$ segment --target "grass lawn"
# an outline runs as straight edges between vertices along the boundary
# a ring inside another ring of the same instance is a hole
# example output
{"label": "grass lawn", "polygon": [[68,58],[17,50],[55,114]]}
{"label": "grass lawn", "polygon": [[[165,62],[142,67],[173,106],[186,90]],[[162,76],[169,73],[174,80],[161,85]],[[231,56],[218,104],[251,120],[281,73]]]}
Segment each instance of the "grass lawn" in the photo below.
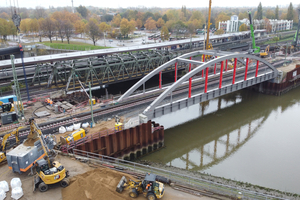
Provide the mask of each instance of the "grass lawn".
{"label": "grass lawn", "polygon": [[272,44],[277,42],[290,41],[294,39],[294,37],[288,37],[290,38],[286,38],[278,41],[268,41],[263,44]]}
{"label": "grass lawn", "polygon": [[110,47],[96,46],[89,44],[81,42],[72,41],[71,40],[69,45],[65,40],[64,43],[61,43],[61,41],[52,41],[52,43],[49,42],[51,41],[46,41],[48,42],[44,42],[40,43],[55,49],[61,49],[78,50],[82,50],[80,51],[89,50],[101,49],[112,48]]}

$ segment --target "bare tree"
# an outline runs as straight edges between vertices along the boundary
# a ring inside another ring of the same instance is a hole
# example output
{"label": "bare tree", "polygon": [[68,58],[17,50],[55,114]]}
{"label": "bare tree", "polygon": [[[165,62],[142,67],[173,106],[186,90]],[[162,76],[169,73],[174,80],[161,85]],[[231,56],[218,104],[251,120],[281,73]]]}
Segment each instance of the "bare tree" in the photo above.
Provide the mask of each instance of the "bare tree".
{"label": "bare tree", "polygon": [[56,27],[58,35],[61,39],[61,40],[63,44],[63,39],[64,39],[66,35],[65,32],[65,22],[66,24],[65,20],[57,19],[55,25],[56,23]]}
{"label": "bare tree", "polygon": [[34,14],[37,19],[42,18],[46,18],[47,16],[47,14],[44,8],[39,6],[38,5],[34,11]]}
{"label": "bare tree", "polygon": [[98,25],[99,25],[96,19],[91,18],[88,23],[87,26],[87,34],[92,41],[93,41],[94,47],[95,45],[95,44],[99,39],[103,37],[103,34],[100,29]]}
{"label": "bare tree", "polygon": [[65,21],[64,25],[64,29],[65,35],[67,39],[69,45],[69,41],[72,36],[73,36],[74,32],[74,27],[72,23],[68,20],[69,21]]}
{"label": "bare tree", "polygon": [[53,19],[48,17],[48,18],[45,19],[42,23],[42,27],[41,27],[43,31],[44,35],[45,35],[49,38],[51,43],[52,43],[52,38],[55,34],[56,28],[55,24],[56,22],[54,21],[57,21]]}

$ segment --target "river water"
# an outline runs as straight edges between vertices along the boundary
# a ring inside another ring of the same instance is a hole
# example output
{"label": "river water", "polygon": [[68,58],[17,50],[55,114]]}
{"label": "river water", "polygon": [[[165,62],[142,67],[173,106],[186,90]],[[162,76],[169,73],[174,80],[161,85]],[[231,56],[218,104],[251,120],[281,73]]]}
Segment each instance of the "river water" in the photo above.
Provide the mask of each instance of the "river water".
{"label": "river water", "polygon": [[142,159],[159,162],[164,164],[195,171],[204,172],[213,175],[250,183],[262,186],[300,194],[300,144],[300,88],[297,88],[280,97],[261,94],[248,90],[239,91],[204,103],[195,105],[161,117],[152,120],[165,126],[165,143],[166,147],[159,151],[142,158]]}

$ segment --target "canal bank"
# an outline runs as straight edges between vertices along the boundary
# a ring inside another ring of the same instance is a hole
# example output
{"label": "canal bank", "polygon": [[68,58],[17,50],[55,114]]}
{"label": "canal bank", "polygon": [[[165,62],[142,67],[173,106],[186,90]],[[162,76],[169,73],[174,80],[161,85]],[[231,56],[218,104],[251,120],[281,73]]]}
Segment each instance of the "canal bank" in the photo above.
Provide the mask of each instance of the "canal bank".
{"label": "canal bank", "polygon": [[300,88],[297,88],[281,96],[277,97],[262,94],[247,90],[242,91],[232,94],[178,111],[169,115],[154,119],[157,122],[164,125],[165,129],[165,143],[166,147],[157,153],[144,157],[143,160],[158,162],[164,165],[185,169],[196,172],[202,172],[238,181],[250,183],[264,187],[273,188],[283,191],[295,193],[300,193],[298,185],[300,184],[300,178],[297,172],[300,161],[298,153],[300,148],[297,142],[300,138],[298,131],[298,119],[300,111]]}

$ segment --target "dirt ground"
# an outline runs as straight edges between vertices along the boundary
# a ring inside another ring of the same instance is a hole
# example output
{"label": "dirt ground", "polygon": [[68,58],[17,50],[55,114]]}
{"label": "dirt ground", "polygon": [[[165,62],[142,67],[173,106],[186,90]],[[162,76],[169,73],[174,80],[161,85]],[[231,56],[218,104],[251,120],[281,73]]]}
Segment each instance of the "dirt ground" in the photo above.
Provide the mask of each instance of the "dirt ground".
{"label": "dirt ground", "polygon": [[[65,156],[58,155],[57,160],[61,162],[69,172],[72,181],[68,187],[63,189],[58,185],[51,186],[47,192],[43,193],[39,192],[38,190],[33,193],[33,177],[26,174],[22,174],[14,173],[10,170],[9,170],[7,165],[2,165],[0,168],[0,181],[6,180],[10,186],[11,178],[19,177],[22,182],[22,188],[25,195],[20,200],[69,200],[69,199],[76,200],[98,200],[96,199],[106,200],[131,199],[128,195],[128,191],[124,191],[120,194],[115,191],[117,183],[118,183],[120,178],[123,174],[107,168],[101,168],[95,169],[90,167],[86,164]],[[165,185],[165,194],[162,200],[209,200],[213,198],[199,197],[195,196],[175,190],[170,187]],[[12,200],[11,195],[11,188],[10,191],[6,193],[6,200]],[[140,200],[145,199],[142,195],[135,199]],[[83,175],[86,171],[89,174]],[[92,195],[96,194],[96,196]]]}
{"label": "dirt ground", "polygon": [[[115,126],[115,119],[112,119],[108,121],[101,121],[100,123],[96,123],[95,126],[96,127],[91,128],[90,126],[86,128],[89,131],[86,134],[87,136],[105,130],[109,129],[113,129]],[[60,136],[62,136],[64,137],[72,133],[74,131],[67,131],[67,132],[60,134],[55,134],[56,140],[56,141],[60,141]],[[120,117],[120,122],[122,123],[124,119],[123,117]]]}

